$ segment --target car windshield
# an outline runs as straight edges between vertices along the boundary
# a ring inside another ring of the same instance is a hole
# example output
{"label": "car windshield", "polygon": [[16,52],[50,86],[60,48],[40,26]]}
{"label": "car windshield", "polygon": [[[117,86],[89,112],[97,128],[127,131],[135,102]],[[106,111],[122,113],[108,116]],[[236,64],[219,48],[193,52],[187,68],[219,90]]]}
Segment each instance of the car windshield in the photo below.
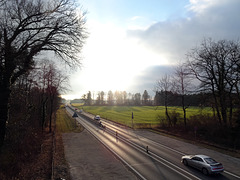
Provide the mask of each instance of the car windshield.
{"label": "car windshield", "polygon": [[205,158],[205,161],[209,164],[214,164],[218,162],[211,158]]}

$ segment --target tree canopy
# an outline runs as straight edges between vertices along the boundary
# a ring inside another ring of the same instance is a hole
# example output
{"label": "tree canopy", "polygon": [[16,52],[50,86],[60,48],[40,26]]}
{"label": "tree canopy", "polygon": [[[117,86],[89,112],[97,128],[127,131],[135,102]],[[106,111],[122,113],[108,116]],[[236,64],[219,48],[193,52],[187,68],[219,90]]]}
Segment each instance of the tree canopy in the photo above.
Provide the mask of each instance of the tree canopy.
{"label": "tree canopy", "polygon": [[61,0],[57,1],[45,0],[2,0],[0,4],[0,17],[1,15],[0,24],[0,103],[1,101],[0,110],[0,147],[2,144],[4,139],[6,123],[8,118],[9,100],[11,92],[11,87],[21,75],[23,75],[32,69],[35,63],[35,58],[40,52],[47,51],[52,51],[66,63],[71,66],[80,64],[79,52],[80,53],[87,35],[85,28],[85,13],[80,11],[74,0]]}

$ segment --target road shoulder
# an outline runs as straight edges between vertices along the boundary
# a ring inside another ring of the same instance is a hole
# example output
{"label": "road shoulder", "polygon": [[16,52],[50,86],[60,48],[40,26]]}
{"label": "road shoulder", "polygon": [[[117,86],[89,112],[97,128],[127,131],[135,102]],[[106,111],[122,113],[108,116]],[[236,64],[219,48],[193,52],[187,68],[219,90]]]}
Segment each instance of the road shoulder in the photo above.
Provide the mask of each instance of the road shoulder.
{"label": "road shoulder", "polygon": [[90,134],[88,131],[85,130],[80,133],[63,133],[63,141],[65,152],[65,157],[69,164],[71,176],[72,179],[113,179],[137,179],[134,174],[125,167],[120,160],[115,157],[109,150]]}

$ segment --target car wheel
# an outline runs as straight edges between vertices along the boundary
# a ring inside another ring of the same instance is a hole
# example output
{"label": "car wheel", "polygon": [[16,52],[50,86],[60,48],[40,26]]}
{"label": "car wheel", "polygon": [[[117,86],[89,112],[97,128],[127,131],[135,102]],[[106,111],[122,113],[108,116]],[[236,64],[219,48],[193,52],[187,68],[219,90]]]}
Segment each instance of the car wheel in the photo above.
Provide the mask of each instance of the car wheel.
{"label": "car wheel", "polygon": [[186,167],[188,164],[187,160],[183,159],[183,163]]}
{"label": "car wheel", "polygon": [[204,175],[208,175],[208,170],[205,168],[203,168],[202,171]]}

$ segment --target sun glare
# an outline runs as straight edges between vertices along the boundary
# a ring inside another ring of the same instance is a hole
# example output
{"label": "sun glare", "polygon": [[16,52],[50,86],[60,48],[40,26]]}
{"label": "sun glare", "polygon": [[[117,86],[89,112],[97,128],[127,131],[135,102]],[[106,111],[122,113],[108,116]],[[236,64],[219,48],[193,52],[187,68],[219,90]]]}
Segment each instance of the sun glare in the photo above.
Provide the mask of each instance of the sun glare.
{"label": "sun glare", "polygon": [[79,91],[84,91],[85,94],[89,91],[93,91],[97,92],[101,91],[108,92],[109,90],[114,91],[123,91],[129,88],[134,82],[136,76],[140,75],[142,71],[146,68],[160,63],[164,64],[168,63],[162,59],[159,55],[138,42],[138,39],[131,39],[127,38],[125,30],[122,29],[110,24],[105,25],[93,24],[95,28],[91,28],[90,36],[83,50],[84,61],[83,62],[83,68],[72,77],[71,83],[74,89],[79,89]]}

